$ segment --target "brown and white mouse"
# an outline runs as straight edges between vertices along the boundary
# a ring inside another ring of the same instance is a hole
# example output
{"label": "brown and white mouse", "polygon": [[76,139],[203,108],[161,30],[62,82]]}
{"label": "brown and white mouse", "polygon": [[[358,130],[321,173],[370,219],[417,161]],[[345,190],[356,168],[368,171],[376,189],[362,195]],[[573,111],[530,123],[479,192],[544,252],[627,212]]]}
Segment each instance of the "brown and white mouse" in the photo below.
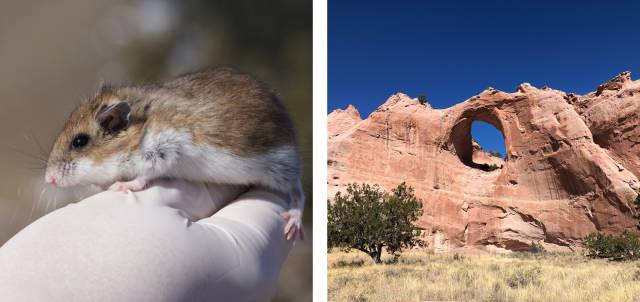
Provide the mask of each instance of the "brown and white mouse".
{"label": "brown and white mouse", "polygon": [[289,115],[275,92],[265,84],[247,75],[228,68],[213,68],[182,75],[162,83],[138,86],[102,87],[95,96],[72,112],[54,144],[47,163],[45,182],[63,187],[93,184],[119,191],[138,191],[144,189],[152,180],[160,178],[177,178],[200,182],[242,185],[260,185],[287,193],[290,198],[290,210],[282,215],[286,221],[285,232],[287,239],[303,238],[302,219],[304,196],[301,185],[301,161],[297,150],[296,135]]}

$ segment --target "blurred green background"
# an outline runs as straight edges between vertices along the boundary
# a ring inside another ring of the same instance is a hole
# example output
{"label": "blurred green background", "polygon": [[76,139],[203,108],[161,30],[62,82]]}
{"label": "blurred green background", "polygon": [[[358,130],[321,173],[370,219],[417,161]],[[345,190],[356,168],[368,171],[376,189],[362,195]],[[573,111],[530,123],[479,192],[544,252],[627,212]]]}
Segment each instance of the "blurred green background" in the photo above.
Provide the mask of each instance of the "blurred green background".
{"label": "blurred green background", "polygon": [[305,217],[307,239],[293,248],[280,275],[276,301],[310,301],[312,293],[311,225],[312,191],[311,179],[312,137],[312,0],[237,1],[225,0],[212,1],[198,0],[174,1],[162,0],[116,1],[99,0],[19,1],[3,1],[0,13],[0,157],[0,245],[33,220],[70,202],[74,202],[92,193],[89,189],[60,190],[43,185],[42,159],[46,159],[50,147],[69,113],[80,101],[93,94],[101,82],[122,83],[137,83],[159,80],[191,70],[212,65],[232,66],[254,75],[272,85],[280,92],[296,124],[301,152],[305,162],[304,185],[307,198]]}

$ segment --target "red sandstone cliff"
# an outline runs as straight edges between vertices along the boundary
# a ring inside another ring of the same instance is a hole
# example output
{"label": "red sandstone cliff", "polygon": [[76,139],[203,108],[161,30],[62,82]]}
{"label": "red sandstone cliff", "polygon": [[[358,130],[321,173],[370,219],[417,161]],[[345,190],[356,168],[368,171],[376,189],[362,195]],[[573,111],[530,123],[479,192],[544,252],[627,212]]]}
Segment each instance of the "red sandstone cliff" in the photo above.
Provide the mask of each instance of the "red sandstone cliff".
{"label": "red sandstone cliff", "polygon": [[[376,183],[389,190],[403,180],[415,188],[417,194],[424,202],[424,214],[419,223],[425,228],[432,247],[444,250],[456,249],[525,250],[533,242],[540,242],[547,250],[579,250],[583,236],[596,230],[611,232],[637,228],[636,212],[629,203],[639,186],[640,166],[640,81],[631,81],[629,73],[623,73],[583,97],[544,87],[539,89],[524,83],[514,93],[507,93],[490,88],[448,109],[432,109],[401,93],[392,96],[363,121],[354,106],[332,112],[328,119],[328,133],[329,197],[352,182]],[[474,148],[470,132],[471,122],[475,120],[491,123],[504,134],[507,155],[501,169],[489,172],[478,169],[478,165],[494,159]]]}

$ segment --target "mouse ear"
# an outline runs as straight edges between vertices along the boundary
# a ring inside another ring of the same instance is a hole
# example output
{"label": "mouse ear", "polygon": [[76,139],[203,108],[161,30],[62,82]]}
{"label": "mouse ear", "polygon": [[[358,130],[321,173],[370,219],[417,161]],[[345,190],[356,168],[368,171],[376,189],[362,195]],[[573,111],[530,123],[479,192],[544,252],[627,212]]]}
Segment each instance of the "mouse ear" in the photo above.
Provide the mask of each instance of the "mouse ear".
{"label": "mouse ear", "polygon": [[113,134],[118,132],[124,129],[128,126],[129,121],[129,117],[131,110],[130,105],[126,102],[122,102],[112,105],[103,107],[99,112],[96,118],[98,123],[103,130],[108,133]]}

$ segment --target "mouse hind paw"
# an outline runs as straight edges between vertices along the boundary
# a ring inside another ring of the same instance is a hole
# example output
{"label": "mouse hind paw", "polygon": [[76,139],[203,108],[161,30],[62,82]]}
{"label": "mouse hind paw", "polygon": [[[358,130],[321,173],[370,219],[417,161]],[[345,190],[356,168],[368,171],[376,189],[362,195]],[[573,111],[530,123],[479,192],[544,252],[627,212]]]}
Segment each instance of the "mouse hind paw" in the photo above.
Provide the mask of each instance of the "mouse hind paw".
{"label": "mouse hind paw", "polygon": [[304,233],[302,225],[302,212],[298,209],[291,209],[281,215],[285,221],[285,225],[284,232],[287,240],[296,240],[297,237],[301,240],[304,240]]}

